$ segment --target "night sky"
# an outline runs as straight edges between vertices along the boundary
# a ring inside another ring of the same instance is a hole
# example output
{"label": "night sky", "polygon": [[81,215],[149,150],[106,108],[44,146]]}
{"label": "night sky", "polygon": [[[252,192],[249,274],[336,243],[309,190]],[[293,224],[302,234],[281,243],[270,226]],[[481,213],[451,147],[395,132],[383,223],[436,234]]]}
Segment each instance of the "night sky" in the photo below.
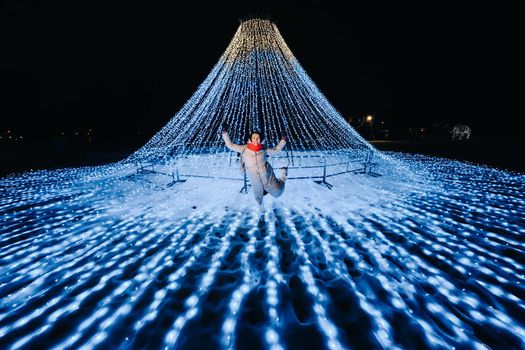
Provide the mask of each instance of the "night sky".
{"label": "night sky", "polygon": [[337,1],[199,2],[172,1],[167,4],[120,2],[44,2],[6,1],[0,12],[0,30],[2,34],[2,54],[0,58],[1,131],[12,129],[27,136],[92,128],[125,145],[128,135],[141,135],[145,141],[162,127],[182,106],[208,74],[227,46],[242,19],[261,17],[274,21],[293,53],[324,94],[344,117],[358,117],[371,114],[391,125],[420,127],[439,122],[468,124],[480,135],[498,132],[505,102],[500,97],[506,62],[500,58],[506,54],[496,11],[478,4],[459,1],[408,1],[403,2]]}

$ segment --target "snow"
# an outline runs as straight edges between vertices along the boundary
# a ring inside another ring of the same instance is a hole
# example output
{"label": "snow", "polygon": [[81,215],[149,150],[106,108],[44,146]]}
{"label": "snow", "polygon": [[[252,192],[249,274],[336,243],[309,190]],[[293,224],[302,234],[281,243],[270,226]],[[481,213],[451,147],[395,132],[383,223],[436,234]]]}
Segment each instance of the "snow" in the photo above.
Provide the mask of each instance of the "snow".
{"label": "snow", "polygon": [[263,208],[257,206],[250,191],[241,194],[242,181],[212,178],[181,177],[187,181],[165,186],[173,179],[161,174],[138,174],[131,164],[117,163],[105,166],[32,172],[0,179],[0,342],[3,348],[159,347],[188,348],[400,348],[524,348],[524,292],[525,175],[477,165],[421,156],[393,153],[383,156],[377,170],[382,177],[348,173],[329,177],[332,189],[308,179],[293,179],[294,169],[290,170],[285,192],[279,199],[266,195]]}

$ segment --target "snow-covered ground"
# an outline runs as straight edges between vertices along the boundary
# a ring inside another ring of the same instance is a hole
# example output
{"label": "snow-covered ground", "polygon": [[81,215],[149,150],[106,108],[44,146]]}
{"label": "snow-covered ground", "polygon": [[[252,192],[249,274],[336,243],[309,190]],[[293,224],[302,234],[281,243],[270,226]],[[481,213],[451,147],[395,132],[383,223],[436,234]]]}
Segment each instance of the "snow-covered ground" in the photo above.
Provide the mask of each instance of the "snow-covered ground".
{"label": "snow-covered ground", "polygon": [[470,348],[525,349],[525,237],[525,176],[482,166],[428,157],[394,153],[389,156],[398,160],[396,171],[376,169],[384,176],[374,177],[363,174],[345,174],[328,178],[332,190],[309,179],[287,181],[285,193],[280,198],[265,197],[263,209],[256,206],[251,193],[240,193],[242,181],[191,177],[168,188],[169,177],[142,173],[129,177],[136,169],[123,165],[35,172],[0,179],[0,348],[134,348],[217,349],[403,348],[412,349]]}

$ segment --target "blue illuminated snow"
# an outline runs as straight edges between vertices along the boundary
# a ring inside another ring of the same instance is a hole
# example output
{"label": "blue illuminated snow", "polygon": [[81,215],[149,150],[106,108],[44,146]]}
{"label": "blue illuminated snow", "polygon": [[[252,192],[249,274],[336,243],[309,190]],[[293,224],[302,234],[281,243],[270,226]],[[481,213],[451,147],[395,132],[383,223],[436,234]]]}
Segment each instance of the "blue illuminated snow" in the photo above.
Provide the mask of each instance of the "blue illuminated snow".
{"label": "blue illuminated snow", "polygon": [[402,177],[396,172],[378,177],[348,174],[332,178],[332,191],[311,181],[289,181],[284,195],[277,199],[265,197],[264,209],[256,208],[250,194],[239,193],[239,182],[193,178],[162,191],[143,184],[160,181],[153,177],[127,178],[131,169],[125,165],[110,166],[113,176],[88,168],[40,171],[1,179],[0,223],[0,342],[5,349],[40,348],[160,348],[231,348],[298,349],[310,346],[329,349],[348,348],[523,348],[525,336],[523,323],[525,203],[525,175],[490,168],[436,158],[393,153],[388,155],[404,165],[408,176]]}
{"label": "blue illuminated snow", "polygon": [[[99,166],[32,172],[0,178],[0,348],[4,349],[144,349],[426,349],[521,349],[525,348],[525,274],[525,175],[457,161],[398,153],[381,153],[365,141],[325,98],[299,64],[272,23],[254,19],[242,23],[221,59],[181,110],[139,150],[120,162]],[[257,127],[264,133],[267,146],[273,147],[284,134],[288,140],[281,154],[268,159],[275,169],[288,165],[289,172],[284,193],[280,198],[265,196],[262,207],[257,206],[249,188],[245,194],[237,156],[227,150],[220,135],[224,121],[233,141],[244,144],[246,133]]]}

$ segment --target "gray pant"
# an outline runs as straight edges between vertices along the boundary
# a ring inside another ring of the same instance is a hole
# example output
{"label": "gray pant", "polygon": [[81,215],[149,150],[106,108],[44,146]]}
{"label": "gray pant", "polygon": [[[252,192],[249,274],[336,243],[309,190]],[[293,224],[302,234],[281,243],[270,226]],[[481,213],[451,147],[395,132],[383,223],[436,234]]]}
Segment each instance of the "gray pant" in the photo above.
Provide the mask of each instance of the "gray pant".
{"label": "gray pant", "polygon": [[258,204],[261,204],[264,196],[264,191],[269,193],[275,197],[279,197],[284,191],[286,177],[285,179],[284,171],[280,179],[277,179],[271,166],[267,161],[265,167],[265,173],[261,173],[256,169],[247,172],[255,199]]}

